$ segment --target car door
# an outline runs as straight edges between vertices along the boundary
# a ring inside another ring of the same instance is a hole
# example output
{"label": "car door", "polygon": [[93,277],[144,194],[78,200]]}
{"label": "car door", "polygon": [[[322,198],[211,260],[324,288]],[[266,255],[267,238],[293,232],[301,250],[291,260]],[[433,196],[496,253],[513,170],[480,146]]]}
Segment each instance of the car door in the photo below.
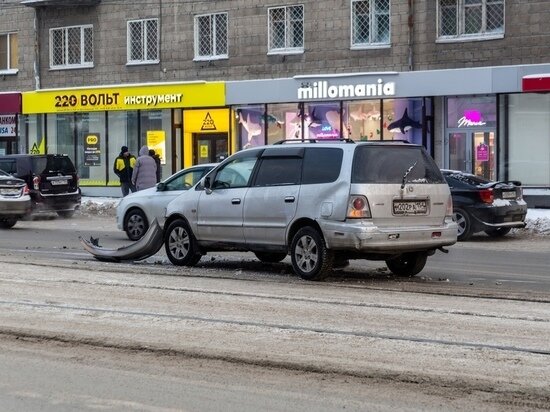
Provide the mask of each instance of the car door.
{"label": "car door", "polygon": [[150,195],[148,201],[149,207],[147,211],[149,221],[158,216],[164,216],[166,206],[172,200],[192,187],[209,171],[214,167],[210,165],[208,166],[197,166],[181,170],[181,171],[173,175],[157,186],[157,191]]}
{"label": "car door", "polygon": [[236,244],[244,244],[243,221],[243,209],[251,175],[257,161],[258,150],[243,152],[233,156],[230,160],[219,168],[212,177],[207,177],[208,183],[200,195],[197,207],[197,231],[196,236],[198,240],[211,243]]}
{"label": "car door", "polygon": [[287,228],[294,217],[297,209],[304,149],[300,148],[289,147],[285,148],[267,149],[262,153],[253,183],[247,192],[244,207],[244,236],[248,247],[252,249],[259,247],[285,245]]}

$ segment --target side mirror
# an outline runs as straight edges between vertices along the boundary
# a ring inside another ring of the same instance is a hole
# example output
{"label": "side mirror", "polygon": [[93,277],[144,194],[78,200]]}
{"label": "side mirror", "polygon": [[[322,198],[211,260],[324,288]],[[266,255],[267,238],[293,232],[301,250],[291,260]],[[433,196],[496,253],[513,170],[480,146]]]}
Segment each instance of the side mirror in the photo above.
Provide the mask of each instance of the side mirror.
{"label": "side mirror", "polygon": [[207,176],[203,178],[202,184],[207,194],[209,194],[212,192],[211,185],[211,177],[209,176]]}
{"label": "side mirror", "polygon": [[159,182],[158,184],[157,182],[156,188],[157,186],[157,191],[164,191],[165,189],[165,183],[163,182]]}

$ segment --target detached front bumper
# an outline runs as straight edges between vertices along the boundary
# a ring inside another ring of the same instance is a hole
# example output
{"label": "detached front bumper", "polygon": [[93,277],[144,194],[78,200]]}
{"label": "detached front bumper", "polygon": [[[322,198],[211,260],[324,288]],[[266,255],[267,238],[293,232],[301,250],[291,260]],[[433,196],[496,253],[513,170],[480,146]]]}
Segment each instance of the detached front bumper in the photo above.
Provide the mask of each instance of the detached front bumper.
{"label": "detached front bumper", "polygon": [[403,253],[416,251],[431,250],[456,243],[458,230],[455,222],[449,217],[442,226],[430,226],[388,227],[380,228],[369,222],[350,223],[346,222],[320,222],[328,247],[335,250],[353,250],[359,253]]}

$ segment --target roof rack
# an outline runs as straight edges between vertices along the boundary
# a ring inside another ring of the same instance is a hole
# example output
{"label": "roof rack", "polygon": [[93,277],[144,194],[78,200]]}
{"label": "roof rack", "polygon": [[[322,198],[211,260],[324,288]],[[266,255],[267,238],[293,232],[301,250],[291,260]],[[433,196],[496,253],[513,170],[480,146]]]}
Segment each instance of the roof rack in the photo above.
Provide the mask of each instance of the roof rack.
{"label": "roof rack", "polygon": [[278,141],[272,144],[275,145],[279,145],[287,143],[315,143],[336,142],[342,142],[354,144],[357,143],[353,140],[348,138],[339,138],[335,139],[287,139]]}

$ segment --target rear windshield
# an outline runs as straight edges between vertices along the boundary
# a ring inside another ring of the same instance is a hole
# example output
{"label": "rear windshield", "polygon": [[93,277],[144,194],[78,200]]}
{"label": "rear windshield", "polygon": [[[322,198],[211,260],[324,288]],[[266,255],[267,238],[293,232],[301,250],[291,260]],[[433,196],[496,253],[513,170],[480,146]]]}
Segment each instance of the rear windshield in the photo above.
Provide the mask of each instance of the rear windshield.
{"label": "rear windshield", "polygon": [[477,186],[482,186],[487,184],[491,182],[483,177],[469,174],[461,173],[449,173],[451,174],[447,174],[447,177],[451,178],[468,185]]}
{"label": "rear windshield", "polygon": [[40,174],[55,173],[59,172],[65,174],[70,174],[76,172],[75,168],[72,162],[68,157],[64,156],[47,156],[45,157],[35,157],[31,158],[33,170],[35,174]]}
{"label": "rear windshield", "polygon": [[369,146],[365,145],[357,147],[355,151],[352,173],[352,183],[402,183],[405,175],[406,175],[405,181],[412,183],[446,183],[439,169],[434,161],[421,146]]}

